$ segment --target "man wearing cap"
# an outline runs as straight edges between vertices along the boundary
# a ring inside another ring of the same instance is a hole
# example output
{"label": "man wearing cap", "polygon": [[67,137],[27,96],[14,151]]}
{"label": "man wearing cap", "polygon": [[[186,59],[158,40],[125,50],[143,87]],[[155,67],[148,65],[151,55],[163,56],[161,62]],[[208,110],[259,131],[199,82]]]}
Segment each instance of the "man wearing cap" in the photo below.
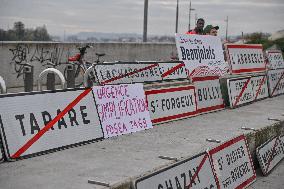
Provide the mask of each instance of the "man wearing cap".
{"label": "man wearing cap", "polygon": [[217,36],[218,30],[219,30],[219,26],[217,26],[207,25],[204,30],[204,34],[207,35]]}

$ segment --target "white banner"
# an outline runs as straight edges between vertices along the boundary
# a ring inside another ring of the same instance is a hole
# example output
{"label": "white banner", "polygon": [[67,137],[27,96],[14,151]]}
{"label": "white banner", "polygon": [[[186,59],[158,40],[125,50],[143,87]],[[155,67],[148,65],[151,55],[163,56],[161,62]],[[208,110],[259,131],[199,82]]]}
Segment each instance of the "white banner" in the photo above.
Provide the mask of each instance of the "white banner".
{"label": "white banner", "polygon": [[268,97],[267,75],[259,75],[261,76],[245,77],[232,79],[228,79],[227,82],[228,92],[230,104],[230,107],[233,108],[237,106],[251,102]]}
{"label": "white banner", "polygon": [[270,50],[266,51],[266,52],[269,64],[269,69],[279,69],[284,68],[284,63],[282,53],[280,50]]}
{"label": "white banner", "polygon": [[95,68],[96,74],[100,84],[104,85],[105,84],[112,84],[133,83],[138,83],[154,81],[160,81],[162,80],[161,73],[159,69],[159,65],[156,63],[123,63],[115,63],[113,64],[99,64],[95,65]]}
{"label": "white banner", "polygon": [[256,176],[255,172],[250,153],[247,146],[246,140],[244,135],[235,138],[220,145],[209,151],[210,156],[213,163],[214,169],[218,179],[220,187],[218,188],[222,189],[229,188],[227,189],[236,188],[244,188],[246,187],[256,180]]}
{"label": "white banner", "polygon": [[229,70],[228,64],[224,61],[224,57],[221,40],[219,37],[212,36],[206,35],[194,35],[180,34],[176,34],[176,44],[179,57],[179,60],[184,62],[185,66],[189,71],[189,76],[200,76],[217,75],[222,76],[228,74]]}
{"label": "white banner", "polygon": [[260,164],[261,169],[264,175],[266,175],[281,161],[284,157],[284,136],[280,136],[273,138],[273,139],[266,142],[260,146],[256,148],[256,152],[258,160]]}
{"label": "white banner", "polygon": [[197,107],[198,113],[203,113],[220,110],[225,108],[223,100],[218,76],[208,76],[206,77],[196,77],[192,78],[193,83],[195,87],[197,99]]}
{"label": "white banner", "polygon": [[[94,100],[91,90],[67,90],[69,91],[47,92],[23,93],[6,95],[0,97],[0,123],[2,139],[7,157],[11,159],[61,147],[74,144],[101,138],[103,137],[102,129],[100,123]],[[41,136],[38,135],[49,124],[54,125]],[[35,142],[29,147],[25,146],[31,141]],[[52,124],[51,124],[55,119],[60,118]],[[76,98],[76,104],[73,102]],[[66,111],[66,114],[60,113]],[[86,94],[86,96],[82,96],[82,94]],[[58,115],[65,115],[62,117]]]}
{"label": "white banner", "polygon": [[184,63],[158,63],[162,74],[163,80],[181,79],[185,79],[188,78],[187,71],[184,65]]}
{"label": "white banner", "polygon": [[[202,153],[193,157],[177,163],[163,169],[141,178],[135,181],[135,189],[165,189],[169,188],[174,189],[185,189],[189,188],[194,189],[217,189],[217,186],[209,158],[207,153]],[[191,185],[191,187],[187,186]]]}
{"label": "white banner", "polygon": [[190,85],[185,85],[181,86],[171,87],[159,89],[146,90],[145,92],[147,97],[148,107],[153,124],[161,123],[193,116],[197,114],[196,107],[197,109],[196,101],[195,90],[194,86]]}
{"label": "white banner", "polygon": [[266,67],[264,59],[263,50],[263,49],[262,45],[258,44],[252,44],[254,45],[246,44],[237,45],[235,44],[227,44],[226,47],[227,54],[231,69],[232,74],[248,73],[257,72],[261,72],[265,71]]}
{"label": "white banner", "polygon": [[282,94],[284,94],[284,69],[279,69],[275,70],[269,70],[267,74],[268,75],[269,93],[271,97],[276,96]]}
{"label": "white banner", "polygon": [[138,131],[152,128],[152,125],[143,88],[143,84],[137,84],[127,84],[115,85],[97,86],[93,87],[93,89],[98,109],[98,111],[104,133],[104,137],[107,138],[120,135]]}

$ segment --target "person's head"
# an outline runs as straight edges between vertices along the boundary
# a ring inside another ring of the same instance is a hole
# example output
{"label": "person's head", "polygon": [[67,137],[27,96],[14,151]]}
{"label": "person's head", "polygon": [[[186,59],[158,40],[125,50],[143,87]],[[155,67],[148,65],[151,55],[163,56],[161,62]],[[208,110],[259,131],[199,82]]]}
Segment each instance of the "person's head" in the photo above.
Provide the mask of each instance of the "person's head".
{"label": "person's head", "polygon": [[196,31],[198,32],[202,32],[204,27],[205,22],[203,18],[199,18],[197,21],[196,26]]}
{"label": "person's head", "polygon": [[218,31],[219,27],[220,26],[217,26],[207,25],[204,30],[204,34],[207,35],[217,36]]}

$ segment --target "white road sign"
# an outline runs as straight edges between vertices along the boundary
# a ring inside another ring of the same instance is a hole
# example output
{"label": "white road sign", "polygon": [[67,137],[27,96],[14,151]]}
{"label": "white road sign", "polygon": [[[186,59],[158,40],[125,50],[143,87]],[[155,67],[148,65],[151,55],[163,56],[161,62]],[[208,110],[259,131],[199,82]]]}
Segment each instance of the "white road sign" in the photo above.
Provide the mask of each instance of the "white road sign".
{"label": "white road sign", "polygon": [[188,77],[187,71],[184,65],[184,63],[158,63],[162,74],[163,80],[183,79],[189,78]]}
{"label": "white road sign", "polygon": [[143,130],[152,128],[152,125],[148,109],[144,91],[142,83],[138,83],[136,84],[129,84],[113,85],[97,86],[93,87],[93,90],[95,97],[98,109],[98,111],[104,133],[104,137],[107,138],[120,135]]}
{"label": "white road sign", "polygon": [[284,62],[282,54],[283,53],[279,50],[269,50],[265,52],[267,53],[266,54],[268,59],[269,67],[269,69],[279,69],[284,68]]}
{"label": "white road sign", "polygon": [[195,87],[197,99],[197,107],[198,113],[203,113],[220,110],[220,109],[224,109],[224,102],[223,100],[218,76],[208,76],[206,77],[196,77],[192,78],[193,83]]}
{"label": "white road sign", "polygon": [[284,94],[284,69],[279,69],[275,70],[269,70],[267,73],[268,77],[269,93],[271,97],[276,96],[282,94]]}
{"label": "white road sign", "polygon": [[230,104],[230,107],[233,108],[237,106],[251,102],[268,97],[267,75],[260,75],[258,76],[254,76],[250,77],[250,76],[246,77],[230,79],[227,80],[228,91]]}
{"label": "white road sign", "polygon": [[266,67],[264,59],[263,50],[263,49],[262,45],[258,44],[243,44],[239,45],[233,44],[227,44],[226,47],[227,54],[231,69],[231,73],[233,74],[248,73],[257,72],[261,72],[265,71]]}
{"label": "white road sign", "polygon": [[241,135],[218,146],[209,151],[210,156],[213,163],[214,169],[218,179],[220,185],[218,188],[222,189],[229,188],[227,189],[236,188],[244,188],[246,187],[256,180],[256,176],[251,157],[250,153],[247,146],[246,140],[244,135]]}
{"label": "white road sign", "polygon": [[229,65],[225,62],[224,57],[221,40],[219,37],[212,36],[206,35],[194,35],[180,34],[176,34],[176,44],[179,57],[179,60],[184,62],[185,66],[188,70],[190,76],[200,76],[217,75],[221,76],[225,75],[229,73]]}
{"label": "white road sign", "polygon": [[[209,159],[208,154],[204,152],[191,158],[185,160],[165,168],[146,176],[136,180],[135,183],[135,189],[165,189],[169,188],[174,189],[188,189],[186,188],[195,189],[217,189],[217,185]],[[189,187],[187,186],[192,185]]]}
{"label": "white road sign", "polygon": [[[102,138],[103,134],[93,96],[91,90],[69,90],[67,91],[45,92],[10,94],[0,96],[0,121],[1,135],[7,157],[11,159],[61,147],[74,144],[97,139]],[[41,135],[45,128],[50,128]],[[31,146],[29,146],[30,142],[33,142]]]}
{"label": "white road sign", "polygon": [[140,83],[154,81],[161,81],[162,79],[161,73],[159,67],[160,66],[156,63],[115,63],[111,64],[97,64],[95,67],[96,74],[98,79],[99,83],[103,85],[106,84],[113,84],[134,83]]}
{"label": "white road sign", "polygon": [[147,90],[145,92],[147,97],[148,107],[153,124],[161,123],[193,116],[197,114],[197,108],[196,101],[195,90],[194,86],[190,85],[185,85],[179,86],[157,89]]}
{"label": "white road sign", "polygon": [[261,169],[264,175],[266,175],[281,161],[284,157],[284,136],[277,136],[279,137],[274,137],[274,138],[266,142],[260,146],[256,148],[256,152],[259,163],[260,163]]}

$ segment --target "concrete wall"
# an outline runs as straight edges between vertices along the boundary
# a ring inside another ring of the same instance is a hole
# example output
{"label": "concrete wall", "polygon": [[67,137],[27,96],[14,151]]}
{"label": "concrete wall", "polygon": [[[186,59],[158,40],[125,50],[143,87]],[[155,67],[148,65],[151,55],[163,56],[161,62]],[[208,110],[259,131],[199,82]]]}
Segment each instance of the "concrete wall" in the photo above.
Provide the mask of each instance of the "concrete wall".
{"label": "concrete wall", "polygon": [[[48,61],[56,62],[58,64],[66,63],[68,58],[78,53],[77,47],[85,45],[78,43],[60,43],[38,42],[0,42],[0,76],[2,76],[6,82],[7,88],[20,87],[24,86],[23,77],[18,75],[22,67],[21,64],[25,63],[29,63],[34,66],[34,84],[36,83],[39,73],[47,67],[43,65]],[[176,54],[176,48],[175,44],[161,43],[95,43],[91,44],[94,48],[88,50],[86,57],[86,60],[92,62],[96,60],[95,53],[104,53],[107,55],[101,59],[109,62],[112,61],[133,61],[137,60],[140,61],[151,60],[155,61],[162,60],[170,60],[170,57]],[[60,65],[56,68],[63,72],[65,65]]]}

